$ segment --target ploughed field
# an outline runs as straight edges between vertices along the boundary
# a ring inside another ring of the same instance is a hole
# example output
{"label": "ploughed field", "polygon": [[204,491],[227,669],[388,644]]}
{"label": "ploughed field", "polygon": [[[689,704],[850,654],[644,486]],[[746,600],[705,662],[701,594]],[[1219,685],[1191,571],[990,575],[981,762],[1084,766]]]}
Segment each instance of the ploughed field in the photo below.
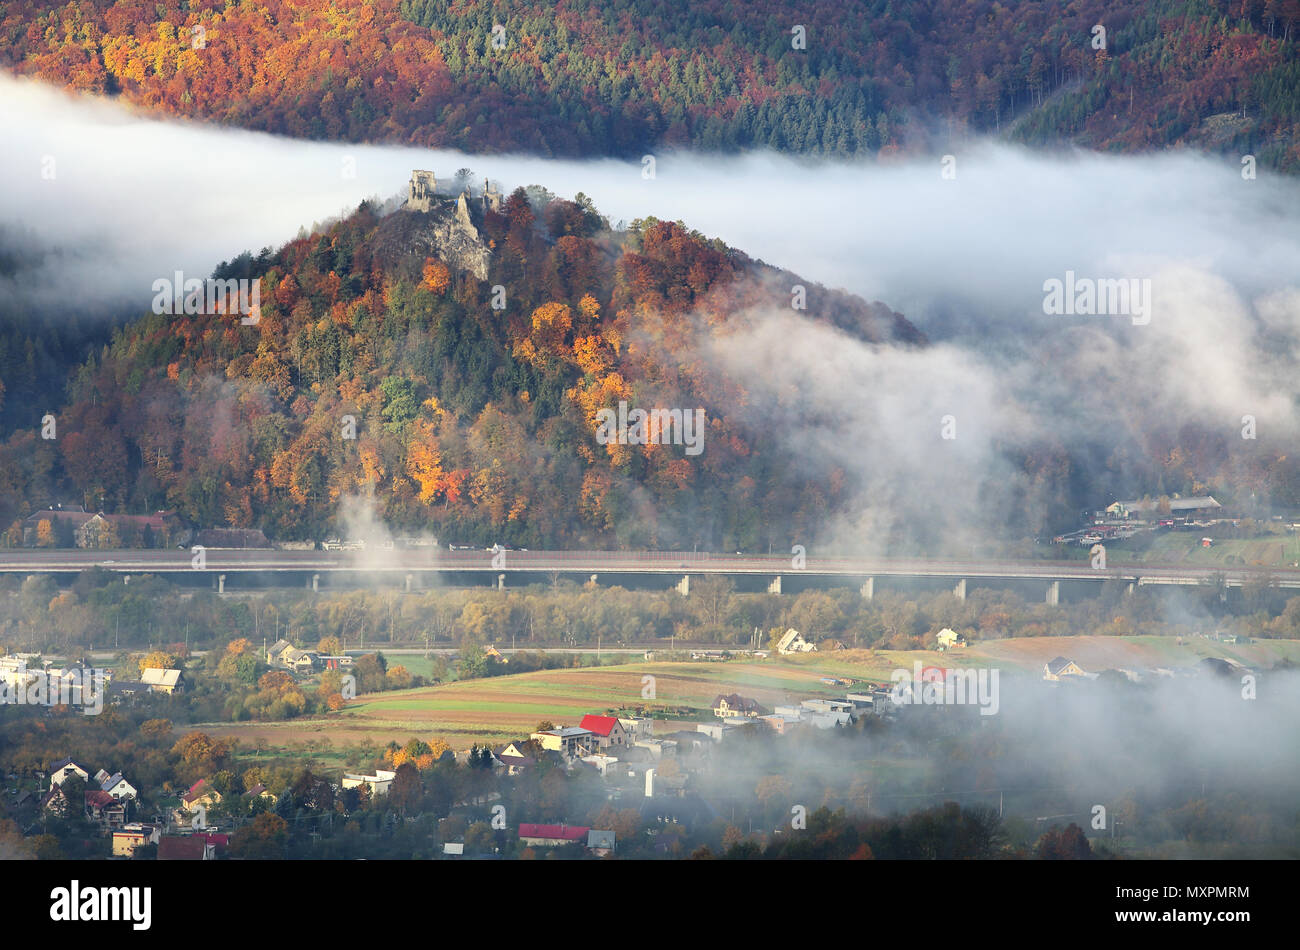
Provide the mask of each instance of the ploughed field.
{"label": "ploughed field", "polygon": [[948,652],[848,650],[788,657],[718,662],[639,662],[612,666],[542,671],[454,682],[436,686],[362,695],[331,716],[270,723],[258,722],[207,724],[200,728],[212,735],[239,737],[246,748],[261,738],[271,750],[288,750],[327,740],[333,748],[439,736],[459,751],[475,743],[495,745],[528,736],[543,719],[558,725],[576,725],[584,714],[642,709],[660,719],[655,730],[662,733],[712,719],[712,700],[720,693],[740,693],[768,707],[814,697],[841,697],[854,686],[823,684],[822,676],[850,680],[856,685],[887,683],[893,669],[912,670],[914,663],[950,667],[984,666],[1001,668],[1005,675],[1041,676],[1043,664],[1057,655],[1069,656],[1091,673],[1105,669],[1187,668],[1208,656],[1234,659],[1248,666],[1266,668],[1283,659],[1300,662],[1300,640],[1257,640],[1252,644],[1230,645],[1199,637],[1184,638],[1182,645],[1173,637],[1118,637],[1082,635],[991,640]]}

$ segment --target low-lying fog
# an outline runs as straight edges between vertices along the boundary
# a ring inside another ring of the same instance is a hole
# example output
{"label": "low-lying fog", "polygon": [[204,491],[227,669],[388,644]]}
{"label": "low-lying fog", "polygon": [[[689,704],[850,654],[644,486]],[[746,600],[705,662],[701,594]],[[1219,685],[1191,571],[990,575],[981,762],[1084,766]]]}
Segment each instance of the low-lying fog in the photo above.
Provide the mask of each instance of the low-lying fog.
{"label": "low-lying fog", "polygon": [[[864,501],[862,517],[845,525],[845,534],[878,535],[917,515],[955,522],[976,538],[990,525],[970,522],[970,511],[1024,512],[1034,534],[1051,499],[1017,475],[1016,450],[1050,442],[1096,461],[1120,446],[1143,447],[1156,427],[1169,433],[1194,422],[1240,446],[1248,415],[1256,437],[1246,448],[1270,453],[1295,437],[1300,375],[1293,372],[1300,333],[1300,183],[1262,170],[1250,180],[1235,161],[1184,153],[1131,157],[1032,152],[993,142],[955,143],[949,154],[896,162],[813,163],[767,152],[725,158],[671,152],[654,156],[654,178],[645,178],[643,162],[554,161],[524,156],[474,156],[409,148],[321,144],[141,116],[118,103],[77,98],[21,80],[0,76],[0,94],[9,141],[0,159],[0,243],[20,265],[2,291],[13,300],[86,310],[146,311],[153,281],[179,270],[196,277],[244,250],[279,245],[305,227],[348,211],[366,197],[387,198],[403,190],[412,168],[430,168],[447,180],[462,165],[511,189],[536,182],[565,198],[584,191],[613,222],[648,216],[677,220],[806,278],[887,303],[925,330],[934,345],[918,349],[870,346],[809,325],[780,301],[744,335],[706,343],[721,370],[742,374],[753,397],[747,412],[814,465],[835,465],[848,472]],[[1077,287],[1111,278],[1136,281],[1124,313],[1077,314]],[[1151,490],[1119,463],[1108,496]],[[1051,280],[1061,281],[1063,313],[1044,312]],[[817,424],[809,423],[808,405],[820,407]]]}

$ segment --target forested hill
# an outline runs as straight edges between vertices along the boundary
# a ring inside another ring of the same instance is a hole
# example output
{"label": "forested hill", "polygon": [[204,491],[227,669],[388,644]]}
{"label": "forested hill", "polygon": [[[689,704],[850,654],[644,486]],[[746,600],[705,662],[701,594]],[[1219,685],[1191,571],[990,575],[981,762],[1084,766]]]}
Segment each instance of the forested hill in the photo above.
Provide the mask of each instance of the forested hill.
{"label": "forested hill", "polygon": [[[790,316],[796,283],[807,287],[802,319],[832,322],[858,339],[904,346],[924,340],[899,314],[794,278],[678,225],[649,219],[616,233],[581,194],[575,204],[534,188],[516,190],[493,212],[472,201],[472,220],[458,219],[448,198],[426,213],[402,210],[383,216],[367,204],[321,233],[220,266],[216,277],[262,279],[258,323],[244,326],[237,315],[148,315],[117,332],[100,354],[72,374],[54,441],[30,429],[14,433],[0,448],[0,530],[57,499],[129,514],[172,507],[196,526],[260,527],[273,539],[321,538],[340,530],[336,517],[350,498],[373,498],[376,515],[399,530],[429,530],[444,540],[546,547],[691,545],[693,540],[744,545],[808,535],[840,503],[843,472],[809,472],[806,460],[782,455],[758,419],[743,417],[745,386],[710,369],[707,352],[775,308]],[[598,410],[625,400],[633,407],[704,410],[703,452],[691,453],[686,445],[600,444],[593,424]]]}
{"label": "forested hill", "polygon": [[[1127,151],[1186,145],[1236,155],[1252,152],[1264,166],[1300,170],[1300,0],[941,0],[907,3],[890,0],[707,0],[677,5],[645,0],[577,0],[505,2],[390,0],[341,5],[311,0],[120,0],[113,2],[14,0],[0,5],[0,64],[67,86],[115,94],[162,110],[245,127],[318,139],[397,142],[477,151],[527,150],[545,155],[634,157],[662,145],[722,150],[757,147],[840,156],[951,146],[950,130],[1003,134],[1034,144],[1069,140],[1090,148]],[[1094,48],[1096,25],[1105,27],[1105,50]]]}

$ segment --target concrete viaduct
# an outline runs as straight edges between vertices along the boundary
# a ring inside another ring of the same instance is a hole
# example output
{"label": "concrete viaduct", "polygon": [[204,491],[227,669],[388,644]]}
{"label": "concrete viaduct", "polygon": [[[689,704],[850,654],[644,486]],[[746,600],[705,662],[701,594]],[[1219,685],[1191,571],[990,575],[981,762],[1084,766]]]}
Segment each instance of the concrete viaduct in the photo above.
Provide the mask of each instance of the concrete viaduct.
{"label": "concrete viaduct", "polygon": [[693,577],[724,576],[732,579],[737,590],[778,594],[836,587],[855,587],[867,599],[886,586],[950,590],[960,599],[975,586],[1014,588],[1026,596],[1042,596],[1047,604],[1060,603],[1063,588],[1082,595],[1108,581],[1119,582],[1129,592],[1140,586],[1190,587],[1221,581],[1229,589],[1263,578],[1282,589],[1300,589],[1300,570],[1152,564],[1123,564],[1095,570],[1089,561],[972,561],[900,557],[809,557],[797,561],[789,557],[679,552],[521,551],[447,551],[432,548],[376,549],[347,551],[209,550],[13,550],[0,552],[0,573],[70,575],[94,568],[122,575],[125,583],[142,574],[164,575],[176,583],[225,591],[250,588],[396,586],[409,590],[430,586],[486,586],[502,588],[567,579],[643,589],[674,589],[689,597]]}

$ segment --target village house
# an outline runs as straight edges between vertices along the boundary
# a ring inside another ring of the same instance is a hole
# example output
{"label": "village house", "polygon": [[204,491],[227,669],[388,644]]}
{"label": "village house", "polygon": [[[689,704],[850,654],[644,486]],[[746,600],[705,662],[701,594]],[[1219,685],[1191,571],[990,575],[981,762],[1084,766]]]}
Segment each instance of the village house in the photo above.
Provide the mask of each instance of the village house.
{"label": "village house", "polygon": [[81,505],[58,505],[34,512],[23,521],[23,545],[42,547],[77,547],[83,549],[129,548],[155,548],[167,546],[184,531],[179,517],[173,511],[158,511],[151,515],[107,514],[103,511],[87,512]]}
{"label": "village house", "polygon": [[277,796],[267,790],[263,784],[258,783],[244,793],[242,797],[248,799],[264,799],[273,805],[277,800]]}
{"label": "village house", "polygon": [[164,669],[148,668],[141,671],[141,683],[150,691],[169,695],[183,692],[185,686],[183,670],[175,669]]}
{"label": "village house", "polygon": [[649,717],[620,717],[619,721],[630,741],[652,737],[654,732],[654,720]]}
{"label": "village house", "polygon": [[110,776],[106,774],[106,770],[101,769],[96,775],[96,779],[102,791],[106,792],[116,799],[136,799],[138,795],[138,790],[118,772]]}
{"label": "village house", "polygon": [[805,640],[797,630],[790,627],[777,643],[778,654],[785,655],[816,651],[816,645]]}
{"label": "village house", "polygon": [[755,700],[734,693],[717,696],[713,702],[712,707],[715,716],[722,719],[741,717],[750,718],[756,718],[763,714],[763,710]]}
{"label": "village house", "polygon": [[1051,681],[1060,681],[1063,677],[1078,676],[1087,676],[1086,672],[1072,660],[1061,656],[1057,656],[1046,663],[1044,669],[1044,680]]}
{"label": "village house", "polygon": [[217,848],[202,835],[185,835],[183,836],[163,836],[159,842],[157,860],[215,860]]}
{"label": "village house", "polygon": [[581,758],[580,761],[595,768],[602,777],[608,777],[612,771],[616,769],[620,760],[618,757],[601,754],[593,754]]}
{"label": "village house", "polygon": [[387,794],[393,781],[396,777],[396,771],[376,769],[374,775],[365,775],[345,772],[341,784],[342,789],[358,788],[364,785],[368,787],[372,796],[376,797],[382,795]]}
{"label": "village house", "polygon": [[937,640],[938,644],[941,649],[950,649],[956,647],[962,647],[966,646],[966,641],[965,637],[949,628],[943,628],[937,635]]}
{"label": "village house", "polygon": [[141,681],[134,681],[110,679],[105,684],[105,690],[107,701],[113,705],[123,705],[132,706],[138,697],[151,691]]}
{"label": "village house", "polygon": [[90,772],[69,758],[65,758],[53,764],[50,768],[50,778],[52,785],[60,785],[64,779],[70,775],[77,774],[83,781],[90,782]]}
{"label": "village house", "polygon": [[675,756],[677,748],[676,742],[657,738],[639,739],[633,744],[633,748],[645,750],[651,761],[658,761],[666,756],[670,757]]}
{"label": "village house", "polygon": [[589,729],[578,727],[562,727],[554,729],[532,733],[529,738],[535,740],[545,749],[558,752],[567,759],[576,758],[584,752],[596,750],[599,746],[596,736]]}
{"label": "village house", "polygon": [[770,729],[777,734],[783,735],[802,721],[800,717],[790,716],[782,714],[774,714],[761,717],[759,721],[763,723]]}
{"label": "village house", "polygon": [[131,857],[139,846],[151,844],[158,844],[160,839],[160,831],[158,827],[152,824],[128,823],[112,832],[112,855],[119,857]]}
{"label": "village house", "polygon": [[514,741],[493,751],[494,762],[505,768],[507,776],[515,776],[520,774],[536,765],[536,761],[527,751],[526,744],[522,741]]}
{"label": "village house", "polygon": [[151,515],[104,514],[101,510],[77,526],[74,533],[76,545],[81,549],[150,548],[169,546],[171,539],[182,532],[182,524],[174,511],[159,511]]}
{"label": "village house", "polygon": [[303,673],[309,673],[314,669],[319,659],[319,655],[314,651],[298,649],[286,639],[280,639],[267,650],[267,664]]}
{"label": "village house", "polygon": [[77,530],[95,515],[85,511],[83,506],[58,504],[35,512],[26,518],[23,523],[23,545],[27,547],[69,547],[74,544]]}
{"label": "village house", "polygon": [[214,857],[218,859],[224,857],[228,849],[230,837],[228,833],[207,830],[195,832],[192,836],[203,840],[213,848]]}
{"label": "village house", "polygon": [[847,701],[817,698],[800,701],[800,707],[816,715],[845,715],[852,719],[853,713],[853,704]]}
{"label": "village house", "polygon": [[579,727],[588,730],[596,737],[599,748],[603,749],[625,747],[628,743],[628,737],[626,731],[619,720],[615,717],[587,714],[580,722]]}
{"label": "village house", "polygon": [[24,689],[37,679],[40,672],[28,669],[28,660],[34,658],[26,655],[0,656],[0,681],[12,689]]}
{"label": "village house", "polygon": [[60,783],[51,787],[41,798],[41,809],[62,817],[66,817],[68,813],[68,799]]}
{"label": "village house", "polygon": [[221,802],[223,797],[220,792],[211,786],[206,779],[200,779],[182,796],[181,801],[185,812],[193,813],[201,807],[210,807]]}
{"label": "village house", "polygon": [[107,827],[118,827],[125,823],[125,801],[117,799],[108,793],[101,790],[86,790],[85,795],[84,807],[87,820],[93,821]]}

